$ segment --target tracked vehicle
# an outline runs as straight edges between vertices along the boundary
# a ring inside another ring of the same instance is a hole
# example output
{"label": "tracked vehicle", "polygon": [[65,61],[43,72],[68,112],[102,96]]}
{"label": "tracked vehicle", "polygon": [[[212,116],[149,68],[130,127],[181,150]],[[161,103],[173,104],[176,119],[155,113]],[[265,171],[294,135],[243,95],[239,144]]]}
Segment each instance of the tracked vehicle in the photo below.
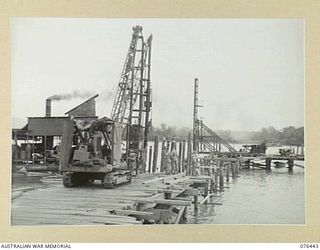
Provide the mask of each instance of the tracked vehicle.
{"label": "tracked vehicle", "polygon": [[65,127],[61,148],[62,153],[60,157],[61,163],[61,171],[64,172],[63,183],[64,187],[71,187],[80,185],[97,180],[101,180],[102,184],[105,188],[113,188],[118,185],[131,182],[131,170],[129,167],[128,160],[123,158],[122,147],[122,133],[125,128],[120,124],[105,117],[87,124],[85,122],[71,118],[67,123]]}

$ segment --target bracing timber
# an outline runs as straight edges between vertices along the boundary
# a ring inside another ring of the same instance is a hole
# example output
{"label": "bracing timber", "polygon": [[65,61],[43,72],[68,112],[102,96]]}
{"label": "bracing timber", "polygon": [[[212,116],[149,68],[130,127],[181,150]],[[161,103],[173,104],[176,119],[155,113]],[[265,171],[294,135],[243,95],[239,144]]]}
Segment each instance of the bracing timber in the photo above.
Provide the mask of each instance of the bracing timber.
{"label": "bracing timber", "polygon": [[234,152],[232,153],[238,152],[234,148],[223,139],[207,126],[203,122],[203,121],[198,118],[198,108],[201,107],[198,103],[199,83],[198,79],[196,77],[194,85],[194,102],[193,125],[193,151],[198,153],[207,152],[213,153],[222,152],[223,148],[222,145],[229,152]]}

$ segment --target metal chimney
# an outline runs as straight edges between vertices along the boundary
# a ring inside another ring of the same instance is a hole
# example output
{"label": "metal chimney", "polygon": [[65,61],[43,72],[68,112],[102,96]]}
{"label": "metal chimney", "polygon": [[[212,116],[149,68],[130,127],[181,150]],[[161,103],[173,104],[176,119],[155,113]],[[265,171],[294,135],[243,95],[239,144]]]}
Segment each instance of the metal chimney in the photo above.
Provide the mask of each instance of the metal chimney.
{"label": "metal chimney", "polygon": [[44,116],[49,117],[51,116],[51,99],[46,99],[46,115]]}

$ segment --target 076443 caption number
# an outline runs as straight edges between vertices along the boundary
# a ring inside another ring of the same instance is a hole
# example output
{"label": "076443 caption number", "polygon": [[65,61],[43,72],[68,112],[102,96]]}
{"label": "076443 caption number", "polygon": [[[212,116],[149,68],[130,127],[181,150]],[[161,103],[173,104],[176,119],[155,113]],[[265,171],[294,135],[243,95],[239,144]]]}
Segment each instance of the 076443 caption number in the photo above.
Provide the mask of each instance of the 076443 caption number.
{"label": "076443 caption number", "polygon": [[300,248],[308,248],[306,249],[313,248],[318,248],[318,244],[308,244],[302,243],[301,245],[300,243]]}

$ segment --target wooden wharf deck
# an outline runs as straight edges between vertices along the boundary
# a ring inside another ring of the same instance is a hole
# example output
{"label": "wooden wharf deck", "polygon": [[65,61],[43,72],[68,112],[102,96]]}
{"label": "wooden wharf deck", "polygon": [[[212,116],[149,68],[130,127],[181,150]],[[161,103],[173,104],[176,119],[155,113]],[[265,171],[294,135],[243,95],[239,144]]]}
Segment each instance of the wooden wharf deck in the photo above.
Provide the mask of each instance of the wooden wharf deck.
{"label": "wooden wharf deck", "polygon": [[[134,177],[131,184],[120,186],[114,189],[105,189],[98,183],[89,184],[81,187],[67,188],[63,187],[62,182],[58,181],[44,188],[36,189],[29,188],[17,190],[13,190],[12,199],[11,225],[118,225],[134,225],[154,223],[178,223],[186,217],[186,208],[192,204],[191,198],[186,197],[186,191],[197,197],[199,191],[191,187],[193,180],[183,174],[171,175],[167,176],[163,174],[142,174],[137,177]],[[185,198],[181,198],[182,194]]]}
{"label": "wooden wharf deck", "polygon": [[130,225],[153,224],[172,224],[183,223],[191,209],[186,208],[193,207],[195,211],[202,204],[223,205],[209,200],[228,187],[228,183],[239,177],[242,169],[249,168],[271,170],[271,161],[287,161],[290,172],[294,166],[303,168],[305,167],[293,162],[297,160],[305,160],[299,156],[259,155],[254,156],[246,155],[242,156],[202,154],[192,154],[189,147],[187,159],[181,158],[179,170],[184,172],[174,175],[166,175],[162,173],[145,173],[133,178],[132,183],[112,189],[104,189],[100,183],[89,184],[85,186],[70,188],[63,187],[62,180],[46,179],[50,185],[45,188],[37,189],[30,187],[22,189],[13,189],[12,196],[11,225]]}

